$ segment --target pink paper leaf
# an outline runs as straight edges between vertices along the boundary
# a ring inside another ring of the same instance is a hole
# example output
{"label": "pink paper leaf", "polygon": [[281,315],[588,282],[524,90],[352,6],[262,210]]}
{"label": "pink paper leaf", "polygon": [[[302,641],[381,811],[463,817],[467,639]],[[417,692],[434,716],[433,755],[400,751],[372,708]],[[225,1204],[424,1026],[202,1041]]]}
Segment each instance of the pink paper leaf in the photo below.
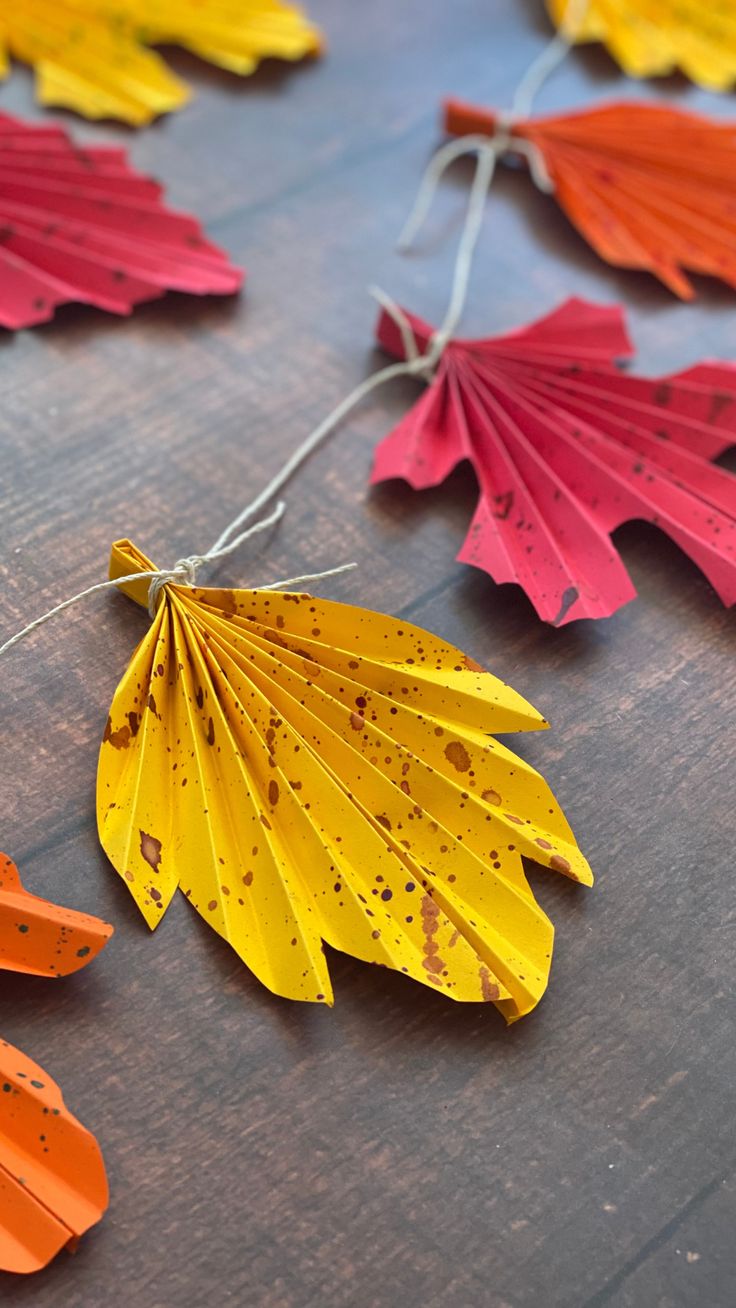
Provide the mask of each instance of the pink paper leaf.
{"label": "pink paper leaf", "polygon": [[243,272],[231,264],[225,254],[206,239],[196,218],[165,208],[160,185],[134,171],[122,149],[107,147],[78,148],[59,126],[29,124],[0,113],[0,325],[13,329],[30,326],[51,319],[58,304],[84,302],[115,314],[129,314],[136,304],[162,296],[168,289],[198,294],[233,294],[242,284]]}
{"label": "pink paper leaf", "polygon": [[[609,616],[636,593],[610,534],[622,523],[639,518],[658,525],[700,567],[727,606],[736,601],[736,477],[710,462],[736,441],[736,366],[725,363],[706,363],[666,378],[648,379],[621,373],[616,362],[632,353],[621,310],[572,299],[536,323],[492,339],[451,341],[442,355],[434,379],[404,419],[377,447],[372,482],[401,477],[416,489],[438,485],[466,458],[476,471],[480,492],[476,513],[458,558],[488,572],[496,581],[521,584],[542,619],[558,626],[576,618]],[[378,319],[377,340],[391,355],[404,358],[401,334],[385,310]],[[433,329],[407,313],[420,350],[425,348]]]}

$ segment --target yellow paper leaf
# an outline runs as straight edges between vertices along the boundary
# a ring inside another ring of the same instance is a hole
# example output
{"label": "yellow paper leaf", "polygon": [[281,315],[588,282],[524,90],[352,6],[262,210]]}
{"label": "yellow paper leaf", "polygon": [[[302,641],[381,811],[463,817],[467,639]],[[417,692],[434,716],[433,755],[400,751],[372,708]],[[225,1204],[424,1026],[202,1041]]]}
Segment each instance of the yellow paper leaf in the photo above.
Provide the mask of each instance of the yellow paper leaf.
{"label": "yellow paper leaf", "polygon": [[700,0],[591,0],[582,19],[575,14],[575,5],[568,0],[546,0],[553,22],[578,42],[600,41],[604,43],[613,57],[628,75],[638,77],[666,75],[679,69],[699,85],[714,90],[727,90],[736,79],[736,4],[731,0],[714,0],[710,4]]}
{"label": "yellow paper leaf", "polygon": [[[359,959],[398,970],[458,1001],[493,1001],[510,1021],[528,1012],[545,992],[554,930],[527,886],[522,855],[588,885],[592,875],[544,779],[488,733],[539,729],[547,724],[516,692],[430,633],[390,617],[303,594],[202,589],[166,585],[154,620],[115,694],[100,754],[97,805],[100,842],[153,929],[178,888],[269,989],[292,1000],[333,1001],[322,941]],[[152,569],[151,563],[125,540],[112,548],[111,577]],[[145,579],[122,588],[145,605],[148,583]]]}
{"label": "yellow paper leaf", "polygon": [[319,51],[320,36],[298,7],[280,0],[22,0],[18,4],[5,6],[0,18],[0,76],[7,70],[7,54],[36,67],[40,102],[71,108],[90,118],[118,118],[135,125],[142,125],[161,113],[179,108],[189,97],[189,87],[170,72],[162,58],[145,46],[166,43],[182,45],[206,60],[241,75],[250,74],[264,57],[296,60]]}

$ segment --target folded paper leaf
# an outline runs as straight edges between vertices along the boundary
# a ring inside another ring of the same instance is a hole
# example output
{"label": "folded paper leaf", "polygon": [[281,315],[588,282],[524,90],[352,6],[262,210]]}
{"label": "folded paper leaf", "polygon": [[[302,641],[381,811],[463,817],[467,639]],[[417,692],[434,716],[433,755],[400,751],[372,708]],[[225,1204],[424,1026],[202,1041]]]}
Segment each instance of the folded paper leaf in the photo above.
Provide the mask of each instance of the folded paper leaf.
{"label": "folded paper leaf", "polygon": [[297,6],[278,0],[24,0],[19,4],[6,6],[0,18],[0,75],[6,71],[9,55],[36,68],[38,97],[42,104],[68,107],[90,118],[117,118],[134,125],[145,124],[159,114],[181,107],[190,98],[188,86],[169,71],[162,57],[144,46],[164,43],[181,45],[208,61],[236,74],[249,75],[266,56],[295,61],[320,50],[320,37]]}
{"label": "folded paper leaf", "polygon": [[[715,277],[736,288],[736,214],[733,198],[736,181],[736,131],[732,123],[720,123],[683,110],[636,102],[621,102],[561,115],[514,121],[513,134],[537,149],[551,181],[555,197],[574,226],[603,259],[618,267],[650,271],[683,300],[694,297],[694,289],[684,270]],[[451,100],[445,106],[445,126],[452,135],[495,133],[498,121],[496,114]]]}
{"label": "folded paper leaf", "polygon": [[[380,614],[304,595],[265,591],[195,589],[168,584],[151,625],[116,692],[101,750],[98,774],[98,826],[102,845],[153,929],[178,888],[269,989],[292,1000],[333,1001],[324,942],[361,960],[396,969],[458,1001],[493,1001],[511,1021],[532,1009],[546,988],[554,931],[526,884],[522,855],[588,885],[592,875],[544,779],[488,733],[537,729],[547,724],[517,693],[428,632]],[[112,547],[111,578],[149,570],[153,565],[124,540]],[[144,605],[149,583],[143,580],[121,587]]]}
{"label": "folded paper leaf", "polygon": [[[79,1237],[102,1217],[108,1201],[107,1180],[97,1140],[66,1110],[59,1088],[41,1068],[6,1042],[0,1039],[0,1271],[29,1273],[44,1267],[64,1246],[73,1247]],[[95,917],[59,907],[24,891],[14,862],[0,853],[0,968],[40,976],[63,976],[85,967],[101,951],[114,929]]]}
{"label": "folded paper leaf", "polygon": [[94,1137],[67,1111],[59,1088],[42,1068],[8,1043],[0,1039],[0,1271],[27,1273],[42,1269],[65,1246],[73,1247],[79,1237],[100,1220],[108,1204],[108,1188],[102,1155]]}
{"label": "folded paper leaf", "polygon": [[165,208],[160,185],[131,168],[123,149],[98,146],[80,150],[61,127],[31,125],[0,113],[0,325],[14,329],[49,320],[58,305],[72,302],[87,303],[116,314],[129,314],[137,303],[158,298],[171,289],[198,294],[232,294],[242,285],[242,272],[230,264],[225,254],[205,239],[199,224],[193,217]]}
{"label": "folded paper leaf", "polygon": [[[616,369],[615,361],[632,354],[621,310],[572,299],[533,324],[492,339],[449,341],[433,380],[413,408],[377,449],[372,482],[401,477],[417,489],[439,485],[463,459],[472,463],[480,488],[478,507],[458,559],[487,571],[496,581],[521,584],[542,619],[559,626],[578,617],[607,617],[636,593],[610,536],[616,527],[635,518],[659,525],[704,572],[726,605],[736,601],[736,477],[709,462],[736,442],[736,366],[711,362],[658,380],[632,377]],[[403,337],[392,318],[382,311],[377,328],[378,341],[393,356],[404,358]],[[420,350],[427,347],[432,328],[406,313]]]}
{"label": "folded paper leaf", "polygon": [[711,90],[727,90],[736,79],[736,7],[731,0],[718,4],[704,4],[702,0],[589,0],[584,17],[576,20],[574,28],[565,20],[570,11],[570,0],[547,0],[548,9],[556,25],[577,42],[604,42],[613,57],[630,77],[643,77],[667,75],[680,70],[696,83]]}
{"label": "folded paper leaf", "polygon": [[23,888],[16,865],[6,855],[0,854],[0,968],[40,976],[65,976],[77,971],[88,964],[103,948],[112,934],[113,927],[93,916],[60,907],[30,893]]}

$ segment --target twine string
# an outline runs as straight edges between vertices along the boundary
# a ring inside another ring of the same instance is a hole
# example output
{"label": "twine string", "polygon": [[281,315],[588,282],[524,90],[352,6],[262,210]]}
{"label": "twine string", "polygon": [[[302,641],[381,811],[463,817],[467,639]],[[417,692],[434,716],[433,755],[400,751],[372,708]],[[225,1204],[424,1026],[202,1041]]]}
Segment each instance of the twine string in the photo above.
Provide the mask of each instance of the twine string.
{"label": "twine string", "polygon": [[439,184],[446,171],[458,158],[485,150],[493,151],[495,160],[506,154],[517,154],[526,159],[533,182],[542,193],[550,194],[555,190],[543,154],[537,145],[513,132],[515,124],[530,115],[534,101],[545,83],[567,56],[585,19],[590,0],[569,0],[562,17],[560,28],[526,70],[513,93],[511,107],[497,115],[493,133],[489,135],[470,133],[445,143],[431,157],[419,184],[415,200],[397,242],[397,248],[404,253],[409,250],[429,213]]}
{"label": "twine string", "polygon": [[[430,377],[462,314],[467,297],[474,253],[480,232],[487,193],[493,178],[496,157],[494,149],[483,149],[478,154],[476,170],[469,197],[463,230],[458,246],[448,307],[442,325],[433,335],[425,352],[419,350],[409,323],[403,315],[402,337],[407,355],[406,359],[386,366],[363,380],[327,415],[296,449],[271,480],[225,529],[208,553],[207,558],[218,557],[225,547],[234,548],[233,535],[283,488],[293,475],[342,420],[374,390],[396,378],[409,375]],[[391,313],[398,309],[384,292],[374,288],[372,293]]]}
{"label": "twine string", "polygon": [[555,35],[527,69],[518,83],[513,96],[509,117],[513,120],[528,117],[537,96],[545,83],[566,58],[575,42],[586,18],[590,0],[570,0],[563,12],[559,28]]}
{"label": "twine string", "polygon": [[[447,167],[462,154],[476,153],[476,167],[456,256],[448,308],[440,327],[433,333],[424,351],[420,350],[408,319],[396,303],[376,287],[371,292],[390,314],[401,334],[405,359],[380,369],[359,383],[306,437],[267,484],[226,527],[208,551],[179,559],[171,568],[145,571],[97,583],[71,596],[32,621],[0,645],[0,657],[48,621],[90,596],[140,580],[149,580],[148,609],[153,619],[162,593],[168,583],[194,588],[199,569],[232,553],[252,537],[278,523],[286,508],[281,500],[266,517],[248,526],[244,525],[266,506],[348,414],[371,392],[401,376],[416,376],[431,380],[445,348],[460,321],[467,297],[473,260],[482,223],[486,199],[500,155],[511,150],[526,155],[536,184],[543,190],[553,188],[540,153],[534,145],[513,135],[513,121],[529,108],[535,95],[568,51],[590,0],[570,0],[560,32],[529,68],[517,87],[511,112],[500,116],[493,136],[472,135],[447,143],[433,157],[421,182],[414,205],[398,242],[403,249],[411,242],[427,216],[438,183]],[[278,589],[332,576],[356,567],[355,562],[259,587],[263,589]]]}
{"label": "twine string", "polygon": [[[408,321],[404,319],[405,342],[408,347],[406,359],[382,368],[358,384],[318,425],[297,448],[258,495],[254,497],[222,532],[210,549],[201,554],[191,554],[179,560],[170,568],[142,572],[97,583],[68,598],[28,624],[0,646],[0,657],[49,620],[90,596],[136,581],[149,579],[148,607],[151,618],[155,615],[162,591],[167,584],[194,587],[200,567],[229,555],[252,537],[266,530],[280,520],[285,510],[285,503],[280,500],[267,517],[245,526],[281,489],[342,420],[373,390],[400,376],[431,374],[462,313],[467,294],[474,251],[480,231],[486,194],[492,180],[495,161],[494,151],[483,151],[479,156],[462,235],[459,243],[448,310],[441,326],[431,339],[425,352],[419,352]],[[342,573],[357,566],[351,563],[260,587],[264,589],[277,589]],[[388,307],[393,302],[378,292]],[[393,306],[393,312],[399,314],[398,306]]]}

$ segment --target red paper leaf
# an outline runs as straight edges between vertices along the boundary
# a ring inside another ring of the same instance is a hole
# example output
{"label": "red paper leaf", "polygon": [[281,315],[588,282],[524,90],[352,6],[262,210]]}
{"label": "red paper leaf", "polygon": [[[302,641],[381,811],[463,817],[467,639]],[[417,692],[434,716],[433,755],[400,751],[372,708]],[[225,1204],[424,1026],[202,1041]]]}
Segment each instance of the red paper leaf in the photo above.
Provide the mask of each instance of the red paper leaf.
{"label": "red paper leaf", "polygon": [[[643,518],[664,530],[705,573],[726,605],[736,601],[736,477],[709,462],[736,441],[736,366],[710,362],[669,377],[648,379],[623,374],[614,361],[632,353],[621,310],[572,299],[534,324],[492,339],[450,341],[442,355],[434,379],[406,417],[378,447],[371,481],[401,477],[417,489],[440,484],[461,460],[470,460],[479,481],[480,499],[459,559],[486,571],[497,581],[521,584],[541,617],[557,626],[576,618],[608,616],[636,594],[610,534],[625,521]],[[378,322],[378,341],[393,356],[404,358],[401,336],[393,320],[383,311]],[[433,329],[407,313],[419,347],[425,349]]]}
{"label": "red paper leaf", "polygon": [[31,125],[0,113],[0,325],[13,329],[49,320],[58,305],[71,302],[87,303],[116,314],[129,314],[137,303],[161,297],[168,289],[203,294],[232,294],[242,285],[243,273],[228,262],[227,256],[205,238],[197,219],[165,208],[160,185],[131,168],[124,150],[107,147],[78,148],[61,127]]}
{"label": "red paper leaf", "polygon": [[[542,155],[556,198],[574,226],[605,261],[620,267],[650,271],[682,299],[692,299],[695,290],[683,270],[714,276],[736,288],[736,129],[732,123],[718,122],[678,109],[637,102],[620,102],[571,113],[513,122],[513,135],[533,144]],[[445,126],[452,135],[495,132],[498,119],[494,113],[452,100],[445,105]]]}

